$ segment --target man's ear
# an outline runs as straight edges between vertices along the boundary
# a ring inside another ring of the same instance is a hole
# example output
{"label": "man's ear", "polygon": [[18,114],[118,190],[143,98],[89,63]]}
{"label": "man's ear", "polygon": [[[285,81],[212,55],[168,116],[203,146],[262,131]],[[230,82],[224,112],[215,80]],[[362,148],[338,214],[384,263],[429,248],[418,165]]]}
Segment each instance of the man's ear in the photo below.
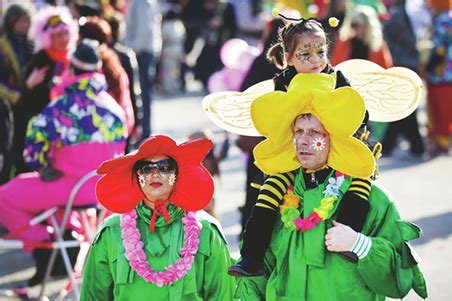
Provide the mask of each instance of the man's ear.
{"label": "man's ear", "polygon": [[290,57],[289,53],[285,52],[284,53],[284,57],[287,64],[287,65],[292,66],[294,65],[292,61],[292,57]]}

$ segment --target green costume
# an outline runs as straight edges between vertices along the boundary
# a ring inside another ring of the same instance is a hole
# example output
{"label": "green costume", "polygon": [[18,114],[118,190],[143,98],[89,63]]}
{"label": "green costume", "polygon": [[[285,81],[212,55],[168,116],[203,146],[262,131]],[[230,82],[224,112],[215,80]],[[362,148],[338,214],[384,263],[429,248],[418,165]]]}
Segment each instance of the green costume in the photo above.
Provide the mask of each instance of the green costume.
{"label": "green costume", "polygon": [[[197,216],[202,225],[199,248],[192,267],[186,276],[169,286],[158,287],[152,283],[148,283],[140,277],[136,273],[130,266],[124,255],[125,251],[122,244],[120,220],[118,215],[114,216],[106,221],[97,235],[91,248],[86,265],[83,280],[81,295],[81,300],[85,301],[128,300],[169,300],[173,301],[184,300],[233,300],[233,295],[235,284],[235,279],[227,275],[227,268],[232,262],[226,242],[212,218],[206,214],[199,212]],[[137,207],[137,224],[150,267],[157,271],[162,271],[169,265],[173,264],[179,257],[179,252],[183,246],[184,234],[182,219],[184,211],[171,204],[167,208],[172,221],[166,223],[162,215],[158,217],[155,224],[155,232],[151,233],[149,229],[151,210],[141,202]]]}
{"label": "green costume", "polygon": [[[418,267],[416,257],[412,251],[408,241],[419,237],[420,229],[411,223],[401,220],[396,208],[384,191],[378,185],[372,185],[370,197],[370,210],[365,224],[361,233],[371,238],[372,244],[369,253],[355,264],[341,258],[337,253],[327,251],[325,244],[325,235],[328,228],[332,227],[332,220],[335,219],[340,198],[335,203],[329,218],[321,222],[314,228],[303,233],[298,231],[284,228],[279,218],[272,237],[272,241],[265,257],[265,275],[257,277],[240,278],[235,295],[243,300],[307,300],[311,301],[322,300],[334,301],[351,300],[384,300],[386,296],[394,298],[402,298],[413,288],[420,296],[427,298],[427,293],[424,278]],[[299,209],[304,219],[320,204],[329,177],[315,188],[307,190],[301,172],[296,176],[295,193],[301,197]],[[348,177],[340,188],[342,195],[346,192],[352,179]]]}

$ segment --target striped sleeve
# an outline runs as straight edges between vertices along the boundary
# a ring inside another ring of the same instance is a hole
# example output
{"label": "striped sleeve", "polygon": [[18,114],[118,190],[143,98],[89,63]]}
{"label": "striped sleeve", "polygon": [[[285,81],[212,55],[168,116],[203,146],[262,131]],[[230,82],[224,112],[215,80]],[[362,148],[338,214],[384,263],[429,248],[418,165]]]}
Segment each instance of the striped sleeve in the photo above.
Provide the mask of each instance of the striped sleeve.
{"label": "striped sleeve", "polygon": [[370,199],[369,198],[371,187],[371,183],[369,179],[357,178],[353,178],[349,188],[348,191],[366,200]]}
{"label": "striped sleeve", "polygon": [[362,259],[367,256],[368,253],[372,245],[372,242],[370,238],[358,232],[358,236],[352,248],[351,252],[353,252],[357,255],[359,259]]}
{"label": "striped sleeve", "polygon": [[279,207],[283,202],[283,198],[287,191],[288,186],[293,185],[295,180],[297,170],[290,172],[279,174],[269,176],[261,187],[257,201],[256,206],[266,208],[277,211]]}

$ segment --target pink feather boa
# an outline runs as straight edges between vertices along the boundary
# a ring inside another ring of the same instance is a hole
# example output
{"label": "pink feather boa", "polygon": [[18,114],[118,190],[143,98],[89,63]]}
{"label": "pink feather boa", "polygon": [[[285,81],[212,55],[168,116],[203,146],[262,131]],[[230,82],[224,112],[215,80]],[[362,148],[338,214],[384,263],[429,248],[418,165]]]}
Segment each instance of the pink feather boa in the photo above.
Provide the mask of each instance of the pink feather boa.
{"label": "pink feather boa", "polygon": [[[34,41],[35,45],[35,53],[43,49],[48,49],[50,45],[51,34],[58,32],[64,29],[69,30],[70,35],[70,39],[68,49],[75,47],[78,36],[78,25],[77,21],[73,19],[68,8],[59,6],[59,7],[48,6],[38,11],[38,12],[32,19],[31,27],[29,33],[29,38]],[[59,15],[64,21],[68,25],[62,24],[59,25],[55,28],[49,28],[44,32],[44,28],[48,21],[50,17],[54,16]]]}

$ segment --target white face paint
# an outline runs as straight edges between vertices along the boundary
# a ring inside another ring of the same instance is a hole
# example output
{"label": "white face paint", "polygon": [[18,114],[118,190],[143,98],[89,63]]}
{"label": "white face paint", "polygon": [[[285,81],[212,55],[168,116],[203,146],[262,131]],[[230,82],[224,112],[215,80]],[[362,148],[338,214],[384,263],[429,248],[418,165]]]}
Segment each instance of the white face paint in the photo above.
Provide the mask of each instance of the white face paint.
{"label": "white face paint", "polygon": [[330,149],[330,144],[329,135],[326,131],[323,126],[314,115],[306,115],[304,116],[298,116],[293,126],[294,136],[294,144],[296,151],[298,160],[300,161],[301,166],[305,169],[316,169],[322,167],[327,161]]}
{"label": "white face paint", "polygon": [[326,144],[325,139],[322,137],[317,137],[312,140],[312,148],[316,151],[321,151],[325,148]]}
{"label": "white face paint", "polygon": [[138,176],[140,187],[143,188],[146,186],[146,180],[144,176],[144,175],[141,174]]}
{"label": "white face paint", "polygon": [[168,168],[164,161],[165,160],[169,159],[169,157],[165,155],[154,155],[146,158],[143,160],[150,162],[148,165],[144,166],[139,170],[137,171],[138,179],[141,189],[148,200],[151,202],[168,200],[172,192],[174,183],[176,179],[175,172]]}
{"label": "white face paint", "polygon": [[168,184],[171,186],[173,186],[176,180],[176,175],[173,173],[172,172],[169,176],[168,180]]}

